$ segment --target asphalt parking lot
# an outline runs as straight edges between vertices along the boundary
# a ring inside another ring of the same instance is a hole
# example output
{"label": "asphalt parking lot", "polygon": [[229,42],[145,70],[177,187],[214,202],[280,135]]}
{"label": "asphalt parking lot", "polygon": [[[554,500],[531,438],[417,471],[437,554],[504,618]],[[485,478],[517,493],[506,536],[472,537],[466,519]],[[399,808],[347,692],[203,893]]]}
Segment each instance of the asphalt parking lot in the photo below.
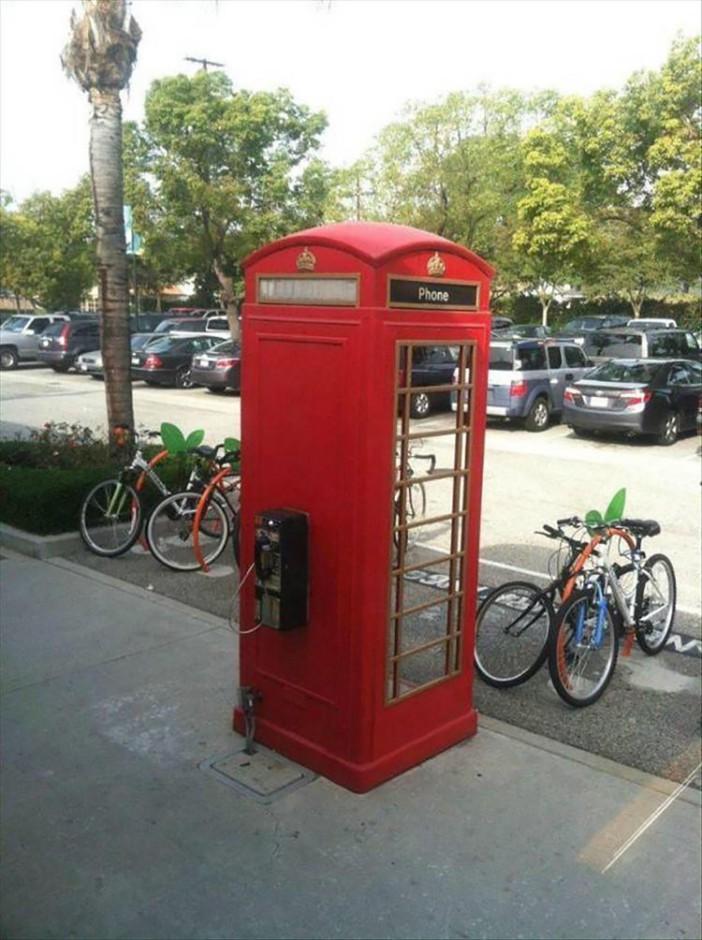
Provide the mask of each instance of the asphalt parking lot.
{"label": "asphalt parking lot", "polygon": [[[677,644],[652,659],[635,650],[629,660],[621,659],[614,680],[603,699],[595,706],[575,713],[563,705],[550,687],[546,669],[521,688],[501,693],[476,682],[475,698],[481,712],[654,774],[680,780],[699,763],[700,741],[700,524],[700,439],[690,435],[667,449],[646,442],[615,439],[577,440],[566,427],[555,424],[543,433],[530,434],[518,427],[490,425],[487,434],[481,532],[481,583],[489,586],[517,577],[542,575],[547,569],[552,544],[533,534],[544,522],[594,508],[603,509],[615,490],[626,486],[628,515],[658,519],[663,530],[651,550],[665,551],[674,561],[678,582]],[[7,437],[50,419],[104,427],[104,386],[74,373],[58,376],[44,369],[24,368],[2,376],[0,432]],[[80,550],[69,560],[224,617],[228,616],[238,574],[230,557],[224,557],[210,574],[182,575],[167,571],[137,547],[127,557],[105,561]],[[211,442],[239,433],[240,401],[236,395],[214,396],[203,389],[181,390],[149,388],[136,383],[133,393],[138,424],[151,428],[174,416],[186,432],[202,426]],[[436,431],[452,416],[437,413],[417,425]],[[430,439],[440,467],[442,459],[440,439]]]}

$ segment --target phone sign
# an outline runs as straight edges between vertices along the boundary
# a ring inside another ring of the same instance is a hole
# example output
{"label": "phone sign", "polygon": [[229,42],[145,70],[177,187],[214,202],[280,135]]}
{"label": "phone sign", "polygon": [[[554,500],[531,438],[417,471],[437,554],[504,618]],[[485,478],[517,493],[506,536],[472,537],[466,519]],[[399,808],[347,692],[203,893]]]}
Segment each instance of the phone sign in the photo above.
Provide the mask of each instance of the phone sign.
{"label": "phone sign", "polygon": [[470,310],[478,310],[479,292],[479,284],[474,282],[456,281],[431,281],[415,278],[390,277],[388,287],[388,307],[439,308]]}

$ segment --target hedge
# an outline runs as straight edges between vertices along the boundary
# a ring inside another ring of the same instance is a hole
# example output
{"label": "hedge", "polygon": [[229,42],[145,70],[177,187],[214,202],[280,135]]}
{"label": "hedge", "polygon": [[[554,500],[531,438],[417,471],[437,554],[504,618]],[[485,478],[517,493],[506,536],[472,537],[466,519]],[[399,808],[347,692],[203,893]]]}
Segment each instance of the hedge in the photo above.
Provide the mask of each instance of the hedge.
{"label": "hedge", "polygon": [[[0,521],[36,534],[54,534],[78,530],[80,505],[87,492],[100,481],[115,477],[116,469],[109,466],[85,468],[61,469],[54,468],[42,469],[0,462]],[[169,487],[175,488],[183,470],[178,464],[169,462],[158,467],[159,475]],[[148,486],[146,494],[146,511],[157,501],[158,495]]]}

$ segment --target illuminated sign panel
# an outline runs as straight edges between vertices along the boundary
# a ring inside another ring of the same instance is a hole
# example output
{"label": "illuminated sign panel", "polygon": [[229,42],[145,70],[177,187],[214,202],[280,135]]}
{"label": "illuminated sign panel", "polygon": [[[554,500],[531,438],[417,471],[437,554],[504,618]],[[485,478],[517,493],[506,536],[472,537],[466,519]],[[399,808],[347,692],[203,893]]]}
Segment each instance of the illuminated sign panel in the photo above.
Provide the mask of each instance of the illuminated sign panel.
{"label": "illuminated sign panel", "polygon": [[265,304],[313,305],[356,305],[358,301],[358,276],[311,276],[299,275],[297,276],[258,276],[258,303]]}

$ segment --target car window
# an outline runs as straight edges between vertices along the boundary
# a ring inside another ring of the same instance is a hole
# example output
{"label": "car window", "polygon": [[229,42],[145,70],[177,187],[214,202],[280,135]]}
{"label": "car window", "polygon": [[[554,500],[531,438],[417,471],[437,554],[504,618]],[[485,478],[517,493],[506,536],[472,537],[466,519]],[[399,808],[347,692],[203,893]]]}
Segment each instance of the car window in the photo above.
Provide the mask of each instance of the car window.
{"label": "car window", "polygon": [[566,346],[564,349],[565,358],[567,366],[576,367],[582,367],[586,365],[586,357],[580,348],[573,346]]}
{"label": "car window", "polygon": [[240,346],[229,340],[219,343],[212,347],[211,351],[219,355],[227,355],[239,352]]}
{"label": "car window", "polygon": [[29,322],[30,318],[28,317],[12,316],[2,324],[3,331],[14,333],[20,333]]}
{"label": "car window", "polygon": [[687,362],[686,365],[691,380],[691,384],[696,385],[702,385],[702,364],[695,362]]}
{"label": "car window", "polygon": [[511,371],[513,369],[514,359],[513,350],[511,346],[500,346],[490,345],[490,353],[489,370]]}
{"label": "car window", "polygon": [[668,380],[670,385],[681,386],[685,386],[693,384],[692,377],[690,373],[684,364],[676,364],[671,366]]}
{"label": "car window", "polygon": [[533,371],[546,369],[546,357],[544,348],[540,346],[531,348],[520,348],[517,352],[517,356],[515,359],[515,369],[518,371]]}
{"label": "car window", "polygon": [[693,352],[697,353],[699,349],[698,345],[694,336],[692,333],[684,333],[684,344],[686,352]]}
{"label": "car window", "polygon": [[662,357],[682,355],[686,352],[683,335],[677,334],[661,334],[651,338],[650,343],[650,355],[654,357]]}
{"label": "car window", "polygon": [[83,336],[93,334],[97,334],[99,331],[98,324],[97,323],[93,324],[83,324],[74,326],[73,333],[78,336]]}
{"label": "car window", "polygon": [[188,341],[187,348],[195,352],[209,349],[213,344],[213,339],[210,337],[197,337]]}
{"label": "car window", "polygon": [[637,362],[632,363],[624,362],[618,362],[613,360],[604,363],[588,374],[586,381],[598,381],[632,383],[649,383],[661,367],[660,364]]}
{"label": "car window", "polygon": [[43,335],[46,336],[59,336],[66,325],[66,321],[57,321],[45,328]]}
{"label": "car window", "polygon": [[560,369],[562,365],[561,352],[560,347],[548,347],[548,364],[551,369]]}
{"label": "car window", "polygon": [[226,318],[216,317],[211,317],[207,322],[207,329],[216,330],[220,330],[220,331],[228,329],[228,322]]}
{"label": "car window", "polygon": [[611,335],[599,334],[595,355],[606,355],[615,358],[641,358],[642,352],[642,336],[639,334],[630,334],[619,333]]}
{"label": "car window", "polygon": [[27,331],[34,334],[39,334],[48,326],[50,322],[48,318],[35,318],[31,323]]}

